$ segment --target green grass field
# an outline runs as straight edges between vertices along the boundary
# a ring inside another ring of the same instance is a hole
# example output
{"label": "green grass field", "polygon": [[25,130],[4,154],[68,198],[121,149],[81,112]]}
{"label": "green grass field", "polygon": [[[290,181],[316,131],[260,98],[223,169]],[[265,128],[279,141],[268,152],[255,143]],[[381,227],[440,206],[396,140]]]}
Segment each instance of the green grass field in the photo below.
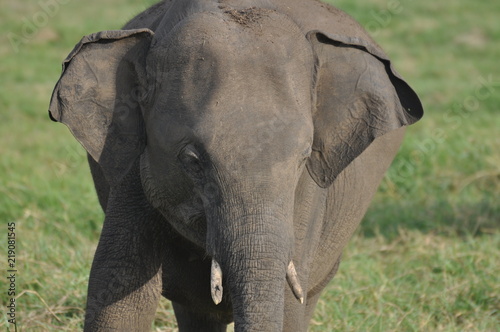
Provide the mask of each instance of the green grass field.
{"label": "green grass field", "polygon": [[[375,37],[394,61],[396,67],[421,96],[427,113],[423,120],[408,130],[404,145],[383,183],[363,223],[347,248],[338,275],[333,279],[319,303],[310,331],[500,331],[500,68],[498,64],[500,57],[500,2],[457,0],[452,2],[438,1],[383,0],[353,1],[343,0],[333,2],[360,21]],[[50,122],[47,113],[51,91],[60,74],[60,63],[82,36],[100,30],[117,29],[153,1],[111,0],[104,1],[36,0],[11,1],[1,0],[0,103],[2,119],[0,123],[0,263],[3,271],[0,280],[1,328],[14,331],[5,310],[8,303],[7,243],[8,223],[15,222],[16,244],[16,296],[18,331],[75,331],[81,329],[88,276],[103,217],[98,205],[82,149],[63,125]],[[161,303],[154,326],[157,331],[176,331],[172,310],[166,300]]]}

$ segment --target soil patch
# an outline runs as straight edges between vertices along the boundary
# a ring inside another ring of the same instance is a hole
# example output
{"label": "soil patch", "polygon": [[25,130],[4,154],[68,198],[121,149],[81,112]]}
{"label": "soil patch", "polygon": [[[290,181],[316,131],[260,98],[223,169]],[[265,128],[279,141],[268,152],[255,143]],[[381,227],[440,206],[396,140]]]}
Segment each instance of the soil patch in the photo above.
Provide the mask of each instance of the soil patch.
{"label": "soil patch", "polygon": [[225,10],[224,13],[229,15],[234,21],[244,26],[248,26],[256,22],[264,15],[266,11],[255,7],[245,9],[237,10],[235,9]]}

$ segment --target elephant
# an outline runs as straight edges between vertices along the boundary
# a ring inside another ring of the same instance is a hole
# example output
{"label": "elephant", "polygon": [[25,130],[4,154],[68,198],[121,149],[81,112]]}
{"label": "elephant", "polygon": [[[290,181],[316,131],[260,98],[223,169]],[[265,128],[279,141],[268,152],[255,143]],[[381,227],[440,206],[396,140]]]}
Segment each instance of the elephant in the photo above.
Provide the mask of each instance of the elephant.
{"label": "elephant", "polygon": [[90,272],[84,327],[84,331],[149,331],[161,296],[171,300],[180,331],[224,331],[233,321],[235,331],[306,331],[322,290],[337,272],[343,249],[364,215],[375,192],[401,144],[406,127],[421,119],[424,110],[417,95],[395,70],[386,54],[354,19],[338,9],[315,0],[165,0],[143,11],[119,30],[102,31],[83,37],[63,63],[63,72],[54,89],[48,110],[52,120],[65,124],[86,151],[99,202],[106,216]]}

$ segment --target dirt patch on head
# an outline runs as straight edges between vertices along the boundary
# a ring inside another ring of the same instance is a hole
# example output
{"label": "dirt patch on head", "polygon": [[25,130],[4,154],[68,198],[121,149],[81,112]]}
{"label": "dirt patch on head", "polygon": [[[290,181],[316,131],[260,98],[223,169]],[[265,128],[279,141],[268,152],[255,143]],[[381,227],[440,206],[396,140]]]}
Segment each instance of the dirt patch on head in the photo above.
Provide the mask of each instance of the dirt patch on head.
{"label": "dirt patch on head", "polygon": [[231,19],[240,24],[244,26],[248,26],[256,22],[268,13],[270,10],[261,9],[261,8],[252,7],[250,8],[242,9],[236,10],[238,9],[224,9],[224,13],[230,15]]}

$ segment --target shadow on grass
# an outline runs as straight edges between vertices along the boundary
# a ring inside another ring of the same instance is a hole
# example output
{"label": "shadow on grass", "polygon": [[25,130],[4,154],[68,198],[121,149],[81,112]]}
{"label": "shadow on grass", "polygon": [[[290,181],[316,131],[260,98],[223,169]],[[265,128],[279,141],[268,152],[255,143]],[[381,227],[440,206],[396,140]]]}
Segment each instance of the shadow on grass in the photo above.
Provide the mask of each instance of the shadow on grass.
{"label": "shadow on grass", "polygon": [[478,236],[500,232],[500,204],[492,197],[487,197],[473,203],[467,202],[451,202],[445,199],[435,200],[428,204],[408,202],[402,204],[396,201],[386,202],[378,201],[373,203],[361,224],[358,231],[363,236],[370,237],[381,235],[388,239],[393,239],[399,235],[399,229],[415,230],[425,233],[432,233],[447,236]]}

